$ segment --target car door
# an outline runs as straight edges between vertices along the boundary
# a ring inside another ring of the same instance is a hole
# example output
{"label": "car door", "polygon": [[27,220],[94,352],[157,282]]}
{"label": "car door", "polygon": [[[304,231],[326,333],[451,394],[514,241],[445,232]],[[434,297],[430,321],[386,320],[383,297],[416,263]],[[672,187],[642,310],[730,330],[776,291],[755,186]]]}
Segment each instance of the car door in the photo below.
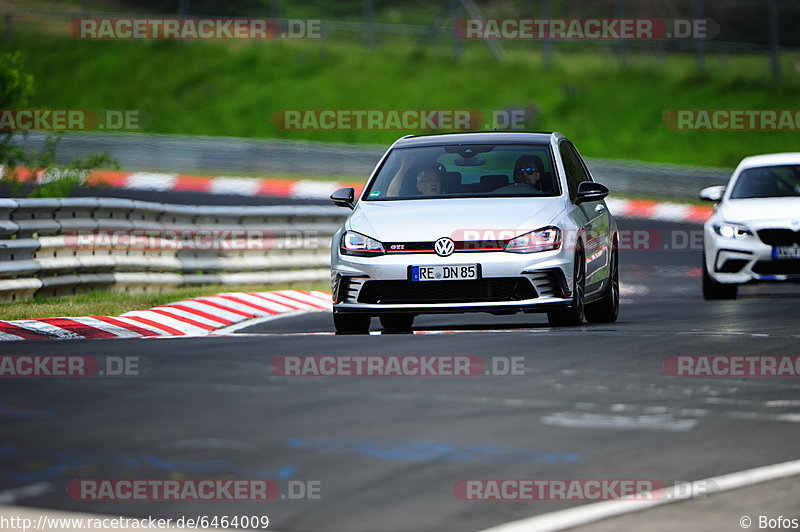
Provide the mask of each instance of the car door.
{"label": "car door", "polygon": [[[583,222],[584,242],[586,261],[586,287],[587,293],[599,287],[604,279],[604,270],[609,258],[608,234],[610,221],[608,211],[604,200],[587,202],[574,206],[578,218]],[[567,176],[567,182],[572,202],[577,195],[578,184],[585,181],[593,180],[581,156],[571,142],[565,140],[559,145]]]}

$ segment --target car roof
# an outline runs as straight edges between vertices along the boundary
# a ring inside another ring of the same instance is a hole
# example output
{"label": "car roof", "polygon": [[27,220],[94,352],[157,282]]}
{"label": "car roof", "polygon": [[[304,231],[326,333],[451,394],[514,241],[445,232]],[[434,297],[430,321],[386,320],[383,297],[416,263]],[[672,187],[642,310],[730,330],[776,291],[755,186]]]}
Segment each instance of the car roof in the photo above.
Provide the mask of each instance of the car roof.
{"label": "car roof", "polygon": [[420,135],[410,135],[397,140],[392,147],[427,146],[449,144],[455,145],[459,144],[492,143],[510,144],[527,143],[548,144],[556,138],[563,138],[564,136],[558,132],[484,131],[477,132],[451,133]]}
{"label": "car roof", "polygon": [[781,153],[767,154],[747,157],[742,160],[737,168],[742,169],[754,167],[779,165],[788,164],[800,164],[800,153],[796,152],[790,153]]}

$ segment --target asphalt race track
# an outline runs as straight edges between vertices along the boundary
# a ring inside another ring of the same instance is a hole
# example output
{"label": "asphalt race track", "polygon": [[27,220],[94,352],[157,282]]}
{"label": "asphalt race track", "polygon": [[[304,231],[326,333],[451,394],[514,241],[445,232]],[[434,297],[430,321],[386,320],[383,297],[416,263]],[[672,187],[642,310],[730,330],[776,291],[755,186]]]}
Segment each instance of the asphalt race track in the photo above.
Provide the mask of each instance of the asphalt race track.
{"label": "asphalt race track", "polygon": [[[666,358],[675,355],[798,355],[797,311],[800,291],[792,286],[745,287],[737,301],[704,302],[700,294],[699,250],[623,250],[622,261],[623,301],[619,323],[550,330],[543,315],[505,316],[444,316],[417,318],[414,334],[333,335],[328,313],[310,313],[268,321],[225,336],[200,338],[20,342],[0,344],[3,354],[57,354],[137,356],[145,360],[143,376],[4,380],[0,389],[0,493],[33,484],[39,488],[11,502],[26,506],[130,516],[269,515],[271,529],[283,531],[458,531],[475,530],[583,503],[462,501],[452,493],[459,479],[546,478],[607,478],[654,479],[665,482],[693,480],[798,458],[800,387],[794,378],[674,377],[664,370]],[[321,499],[259,502],[100,502],[72,500],[65,491],[73,478],[145,479],[208,478],[273,478],[285,489],[290,481],[319,481]],[[277,355],[477,355],[490,367],[492,357],[523,357],[525,375],[454,377],[278,377],[269,368]],[[699,227],[623,219],[620,228],[656,231],[668,242]],[[739,529],[734,514],[727,529]]]}

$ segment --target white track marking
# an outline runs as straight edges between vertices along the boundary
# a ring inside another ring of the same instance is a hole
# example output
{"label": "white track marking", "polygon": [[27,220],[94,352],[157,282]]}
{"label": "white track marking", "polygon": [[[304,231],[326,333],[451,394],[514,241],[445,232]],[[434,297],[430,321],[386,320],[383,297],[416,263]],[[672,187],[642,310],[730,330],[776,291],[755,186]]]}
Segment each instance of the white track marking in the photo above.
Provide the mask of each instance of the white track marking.
{"label": "white track marking", "polygon": [[580,412],[560,412],[545,416],[540,419],[541,423],[548,425],[570,428],[603,429],[687,432],[694,428],[699,422],[695,419],[676,419],[668,414],[648,414],[636,416],[629,416],[614,414],[600,414]]}
{"label": "white track marking", "polygon": [[225,194],[251,196],[256,196],[261,185],[260,180],[249,178],[243,178],[220,176],[212,179],[209,192],[212,194]]}
{"label": "white track marking", "polygon": [[148,190],[167,191],[173,189],[177,180],[177,174],[165,174],[141,172],[131,174],[128,178],[126,188],[131,189]]}
{"label": "white track marking", "polygon": [[26,486],[7,490],[0,492],[0,504],[12,504],[21,499],[38,496],[51,491],[52,485],[48,482],[40,482]]}
{"label": "white track marking", "polygon": [[322,181],[304,180],[300,180],[293,185],[291,197],[307,199],[328,198],[331,193],[342,186],[338,183],[326,182]]}
{"label": "white track marking", "polygon": [[[618,516],[636,512],[667,504],[685,500],[686,486],[679,486],[653,493],[655,500],[637,500],[631,501],[615,500],[589,504],[506,523],[480,531],[478,532],[547,532],[564,530]],[[694,482],[690,493],[696,493],[694,487],[703,488],[709,486],[716,486],[715,494],[792,476],[800,475],[800,459],[708,478]]]}

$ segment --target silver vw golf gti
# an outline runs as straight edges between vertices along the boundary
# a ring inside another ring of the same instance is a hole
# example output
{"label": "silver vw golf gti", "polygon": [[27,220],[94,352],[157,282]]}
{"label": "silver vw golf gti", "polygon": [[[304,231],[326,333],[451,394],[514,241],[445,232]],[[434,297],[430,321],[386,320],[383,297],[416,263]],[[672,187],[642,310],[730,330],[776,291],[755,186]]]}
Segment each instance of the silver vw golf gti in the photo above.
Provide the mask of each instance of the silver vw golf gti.
{"label": "silver vw golf gti", "polygon": [[378,318],[385,329],[408,330],[420,314],[482,312],[500,315],[521,312],[546,312],[551,326],[579,325],[586,319],[593,322],[612,322],[617,319],[619,304],[618,228],[604,201],[609,189],[594,181],[575,146],[560,133],[482,132],[402,137],[392,145],[380,161],[358,199],[352,188],[339,189],[330,196],[333,203],[354,210],[333,238],[331,264],[334,324],[338,333],[367,333],[373,316]]}

